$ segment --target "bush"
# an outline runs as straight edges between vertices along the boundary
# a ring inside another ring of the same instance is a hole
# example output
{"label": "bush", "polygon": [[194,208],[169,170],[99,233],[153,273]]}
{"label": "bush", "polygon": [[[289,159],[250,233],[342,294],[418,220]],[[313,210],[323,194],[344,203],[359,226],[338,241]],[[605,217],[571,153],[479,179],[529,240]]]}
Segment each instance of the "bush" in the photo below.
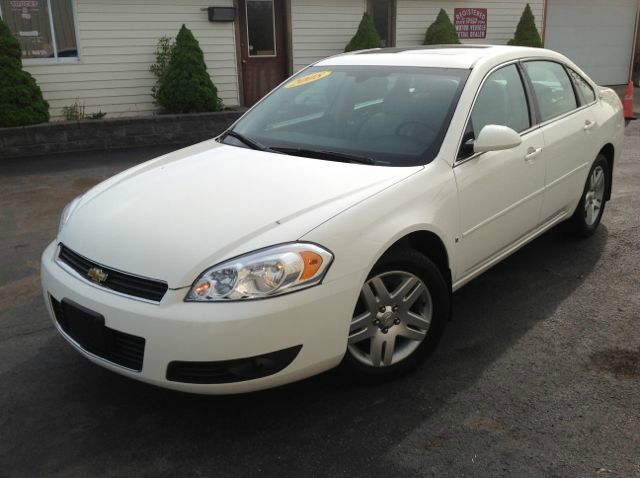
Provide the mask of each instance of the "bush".
{"label": "bush", "polygon": [[178,34],[165,70],[159,80],[159,85],[157,91],[157,102],[170,113],[184,113],[218,111],[222,109],[222,103],[218,97],[217,90],[208,74],[202,50],[190,30],[183,25]]}
{"label": "bush", "polygon": [[42,93],[35,80],[30,74],[22,69],[21,52],[21,47],[19,42],[12,34],[7,26],[0,17],[0,127],[8,127],[21,126],[49,121],[49,105],[43,98]]}
{"label": "bush", "polygon": [[160,81],[160,79],[166,70],[175,44],[170,37],[165,35],[160,38],[157,45],[155,53],[156,61],[150,67],[150,72],[153,73],[157,80],[155,84],[152,88],[152,97],[157,101],[158,92]]}
{"label": "bush", "polygon": [[381,48],[381,41],[379,35],[371,18],[367,13],[364,13],[356,33],[349,42],[345,48],[345,52],[374,48]]}
{"label": "bush", "polygon": [[431,24],[426,31],[423,44],[426,45],[451,44],[460,44],[460,40],[453,24],[444,9],[441,9],[434,23]]}
{"label": "bush", "polygon": [[62,107],[62,114],[66,121],[75,121],[94,120],[98,120],[104,118],[107,114],[100,110],[96,112],[92,113],[86,113],[85,106],[84,102],[80,102],[77,98],[74,103],[69,106]]}
{"label": "bush", "polygon": [[62,114],[66,121],[80,121],[85,119],[85,104],[77,99],[72,105],[63,107],[62,110]]}
{"label": "bush", "polygon": [[86,118],[90,120],[97,120],[102,119],[108,114],[104,112],[103,112],[100,110],[98,111],[87,115]]}
{"label": "bush", "polygon": [[516,31],[513,39],[508,42],[509,45],[523,46],[536,47],[540,48],[543,46],[541,38],[535,24],[535,18],[529,4],[527,4],[524,10],[516,29]]}

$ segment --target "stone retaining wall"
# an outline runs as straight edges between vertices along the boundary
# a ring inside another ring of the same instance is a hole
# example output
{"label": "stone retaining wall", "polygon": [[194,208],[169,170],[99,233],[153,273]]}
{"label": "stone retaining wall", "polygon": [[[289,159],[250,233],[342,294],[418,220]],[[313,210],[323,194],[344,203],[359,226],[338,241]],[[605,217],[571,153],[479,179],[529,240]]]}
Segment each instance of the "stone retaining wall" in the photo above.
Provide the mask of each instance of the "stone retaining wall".
{"label": "stone retaining wall", "polygon": [[14,128],[0,128],[0,158],[21,157],[46,154],[93,150],[104,150],[156,145],[196,143],[216,136],[225,130],[243,113],[244,108],[219,112],[176,115],[160,115],[147,117],[95,120],[87,120],[79,122],[58,122]]}

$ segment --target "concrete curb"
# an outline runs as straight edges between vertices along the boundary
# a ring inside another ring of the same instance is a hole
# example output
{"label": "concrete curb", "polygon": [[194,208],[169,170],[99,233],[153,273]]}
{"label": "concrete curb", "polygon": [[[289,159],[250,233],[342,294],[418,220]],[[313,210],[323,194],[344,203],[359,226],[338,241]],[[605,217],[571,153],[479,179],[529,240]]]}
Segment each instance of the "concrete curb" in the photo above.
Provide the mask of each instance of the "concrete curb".
{"label": "concrete curb", "polygon": [[244,108],[218,112],[175,115],[161,115],[145,117],[106,119],[102,120],[87,120],[79,122],[58,122],[14,128],[0,128],[0,158],[12,158],[46,154],[96,150],[105,150],[144,146],[195,143],[214,137],[222,132],[244,113]]}

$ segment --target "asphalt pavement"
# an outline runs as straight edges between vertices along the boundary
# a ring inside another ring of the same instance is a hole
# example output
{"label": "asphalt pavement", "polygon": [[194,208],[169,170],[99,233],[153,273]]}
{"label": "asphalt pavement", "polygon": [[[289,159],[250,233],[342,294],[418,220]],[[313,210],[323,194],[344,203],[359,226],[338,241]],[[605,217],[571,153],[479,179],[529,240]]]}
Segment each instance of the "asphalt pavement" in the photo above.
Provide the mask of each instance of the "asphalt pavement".
{"label": "asphalt pavement", "polygon": [[607,205],[602,225],[592,239],[578,241],[567,236],[561,227],[552,230],[457,292],[454,297],[454,316],[437,351],[425,365],[401,380],[370,388],[348,383],[332,372],[277,389],[245,395],[218,397],[191,395],[160,389],[121,377],[88,362],[58,336],[46,315],[39,283],[39,255],[56,233],[60,211],[66,202],[98,182],[130,166],[163,153],[167,148],[91,153],[0,161],[0,477],[307,477],[412,476],[433,477],[640,477],[640,120],[628,127],[624,154],[615,172],[613,199]]}

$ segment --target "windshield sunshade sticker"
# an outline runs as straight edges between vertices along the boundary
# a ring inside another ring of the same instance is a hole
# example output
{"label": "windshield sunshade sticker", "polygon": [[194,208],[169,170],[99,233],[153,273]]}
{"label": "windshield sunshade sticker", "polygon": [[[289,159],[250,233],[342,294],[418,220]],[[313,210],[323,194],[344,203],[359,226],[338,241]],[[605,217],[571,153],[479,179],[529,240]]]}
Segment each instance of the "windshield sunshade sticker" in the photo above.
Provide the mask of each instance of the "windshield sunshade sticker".
{"label": "windshield sunshade sticker", "polygon": [[306,75],[305,75],[290,82],[285,85],[285,88],[293,88],[317,81],[330,75],[333,72],[325,70],[326,71],[322,71]]}

